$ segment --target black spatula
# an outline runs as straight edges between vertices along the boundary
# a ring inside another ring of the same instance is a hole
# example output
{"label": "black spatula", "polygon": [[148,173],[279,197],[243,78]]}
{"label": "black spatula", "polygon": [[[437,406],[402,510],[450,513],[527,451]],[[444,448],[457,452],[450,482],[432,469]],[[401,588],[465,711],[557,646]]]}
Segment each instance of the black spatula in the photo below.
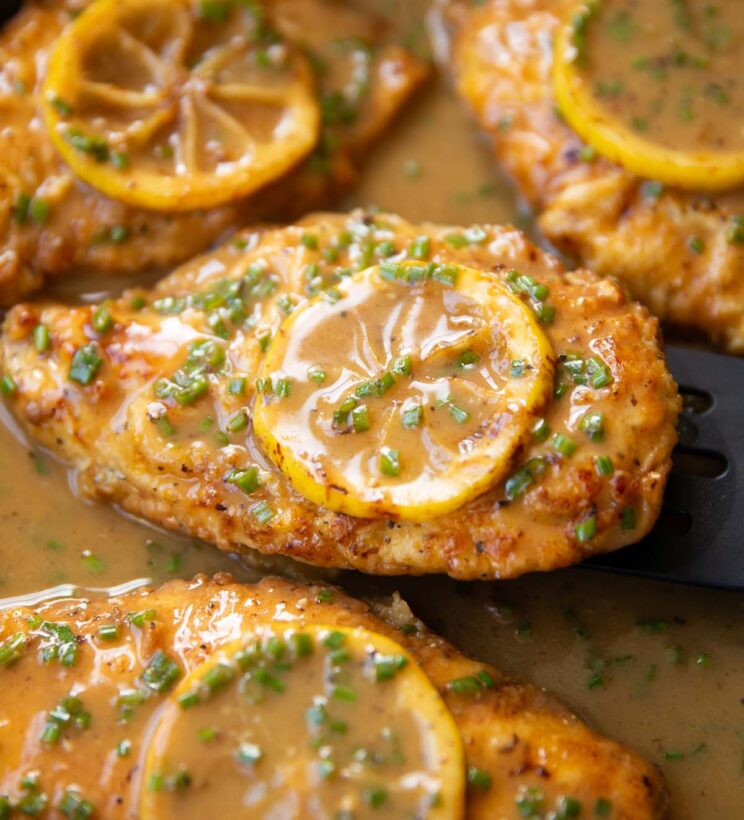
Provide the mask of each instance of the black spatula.
{"label": "black spatula", "polygon": [[685,406],[678,425],[680,442],[673,455],[674,464],[665,495],[663,511],[653,532],[638,544],[588,561],[588,566],[668,580],[702,585],[744,590],[744,359],[677,347],[667,347],[670,368],[679,385]]}

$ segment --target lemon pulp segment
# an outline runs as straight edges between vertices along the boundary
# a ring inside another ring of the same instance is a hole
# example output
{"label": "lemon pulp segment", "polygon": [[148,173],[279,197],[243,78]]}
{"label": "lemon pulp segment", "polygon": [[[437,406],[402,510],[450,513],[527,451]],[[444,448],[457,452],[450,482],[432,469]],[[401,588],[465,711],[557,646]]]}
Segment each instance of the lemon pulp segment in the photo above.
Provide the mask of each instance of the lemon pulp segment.
{"label": "lemon pulp segment", "polygon": [[[192,3],[187,0],[96,0],[63,30],[51,54],[43,86],[41,104],[46,126],[56,147],[75,175],[101,192],[124,203],[153,209],[180,210],[209,207],[246,195],[285,173],[314,146],[318,133],[319,109],[314,95],[312,74],[304,55],[274,32],[263,16],[260,4],[222,3]],[[204,9],[223,10],[206,15]]]}
{"label": "lemon pulp segment", "polygon": [[464,764],[461,740],[453,718],[415,659],[397,642],[366,629],[312,625],[296,626],[271,624],[221,650],[189,674],[172,693],[158,714],[147,752],[142,781],[141,814],[145,820],[215,816],[337,816],[345,811],[356,818],[425,816],[433,819],[456,820],[464,815]]}
{"label": "lemon pulp segment", "polygon": [[276,333],[261,365],[253,420],[255,433],[264,450],[299,492],[316,504],[359,517],[393,516],[421,521],[452,511],[489,488],[509,471],[514,454],[529,435],[530,425],[552,395],[554,369],[552,349],[529,307],[505,287],[496,276],[460,266],[391,261],[365,270],[340,285],[333,299],[324,293],[297,308]]}

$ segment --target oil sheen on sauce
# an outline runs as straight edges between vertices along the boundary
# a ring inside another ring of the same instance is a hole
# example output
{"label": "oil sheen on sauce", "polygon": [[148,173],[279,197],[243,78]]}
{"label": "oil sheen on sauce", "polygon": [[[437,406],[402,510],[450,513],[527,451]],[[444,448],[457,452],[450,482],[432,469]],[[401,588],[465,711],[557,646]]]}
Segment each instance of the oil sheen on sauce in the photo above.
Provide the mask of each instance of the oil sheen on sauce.
{"label": "oil sheen on sauce", "polygon": [[[744,639],[741,631],[744,601],[736,594],[663,585],[586,570],[574,569],[495,584],[456,583],[442,579],[376,579],[350,575],[339,578],[353,595],[387,594],[398,587],[421,617],[466,650],[514,675],[549,688],[597,728],[635,747],[662,767],[670,785],[675,818],[738,817],[744,785]],[[60,465],[28,446],[6,415],[0,433],[0,590],[2,605],[104,589],[227,569],[239,580],[254,580],[256,571],[208,546],[181,539],[76,498],[74,482]],[[496,177],[493,165],[458,106],[440,86],[430,88],[371,157],[364,177],[348,205],[374,203],[411,219],[454,223],[523,221],[509,188]],[[420,42],[423,2],[400,4],[379,0],[383,10],[400,17],[401,32]],[[100,281],[57,284],[57,294],[76,300],[100,285]],[[290,568],[296,574],[310,570]]]}

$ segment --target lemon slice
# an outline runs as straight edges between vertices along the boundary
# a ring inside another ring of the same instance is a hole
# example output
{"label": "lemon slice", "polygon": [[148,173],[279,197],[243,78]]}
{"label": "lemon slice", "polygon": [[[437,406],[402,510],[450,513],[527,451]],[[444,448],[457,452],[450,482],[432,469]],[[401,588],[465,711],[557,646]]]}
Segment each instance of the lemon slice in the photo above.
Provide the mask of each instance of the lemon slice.
{"label": "lemon slice", "polygon": [[50,136],[67,164],[78,177],[106,195],[127,204],[161,210],[183,210],[213,206],[243,196],[279,177],[311,150],[318,136],[319,116],[311,72],[305,56],[275,34],[252,5],[226,0],[96,0],[62,32],[52,52],[42,90],[42,110]]}
{"label": "lemon slice", "polygon": [[286,320],[272,341],[259,371],[253,429],[264,450],[298,491],[314,503],[358,517],[392,516],[423,521],[453,510],[489,488],[509,471],[513,455],[528,435],[531,422],[552,395],[554,369],[552,348],[530,309],[494,276],[461,266],[407,262],[387,262],[359,273],[331,295],[325,293],[303,304]]}
{"label": "lemon slice", "polygon": [[[721,124],[729,85],[725,80],[739,56],[713,53],[674,22],[674,3],[662,9],[653,3],[636,4],[632,17],[622,4],[582,2],[576,5],[571,22],[560,27],[554,43],[553,84],[559,111],[574,131],[602,155],[637,175],[682,188],[717,191],[736,187],[744,183],[744,147],[723,150],[719,145],[735,143],[741,131],[739,118],[730,121],[731,128]],[[655,15],[668,13],[669,44],[642,15]],[[638,115],[629,119],[619,116],[619,105],[638,106],[642,99],[652,118]],[[653,140],[655,111],[665,111],[666,125]],[[602,81],[592,70],[600,67],[617,70],[609,81]],[[634,45],[644,36],[640,55],[634,58]],[[592,46],[592,36],[608,38]],[[676,77],[676,85],[661,82],[671,76]],[[686,38],[684,49],[679,44],[679,37]],[[702,111],[696,118],[693,105]],[[626,74],[618,75],[619,65]],[[647,48],[656,56],[650,59]],[[718,83],[716,69],[722,74]],[[678,79],[682,71],[686,80]]]}
{"label": "lemon slice", "polygon": [[141,816],[146,820],[216,817],[314,816],[393,817],[425,816],[434,820],[453,820],[464,817],[464,761],[460,736],[451,714],[414,658],[397,642],[366,629],[312,625],[296,627],[274,624],[223,649],[190,673],[163,704],[146,753],[141,795]]}

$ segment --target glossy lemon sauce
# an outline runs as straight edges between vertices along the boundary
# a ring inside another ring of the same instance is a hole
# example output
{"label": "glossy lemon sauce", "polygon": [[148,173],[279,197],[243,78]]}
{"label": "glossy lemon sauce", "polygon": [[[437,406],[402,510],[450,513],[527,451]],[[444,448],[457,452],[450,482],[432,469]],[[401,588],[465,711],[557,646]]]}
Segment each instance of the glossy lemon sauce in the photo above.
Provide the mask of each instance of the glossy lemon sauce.
{"label": "glossy lemon sauce", "polygon": [[[444,579],[375,579],[349,575],[340,580],[353,594],[368,595],[399,588],[422,618],[467,650],[515,675],[551,689],[602,731],[634,746],[662,767],[670,785],[675,818],[738,817],[744,780],[744,714],[742,682],[744,600],[730,593],[669,586],[576,569],[502,583],[461,585]],[[241,580],[255,579],[255,572],[212,548],[167,534],[75,497],[74,482],[58,464],[29,446],[5,414],[0,434],[0,592],[3,605],[72,594],[77,590],[102,590],[227,569]],[[411,219],[458,224],[523,220],[509,188],[496,177],[490,157],[478,145],[467,119],[440,85],[428,90],[371,156],[364,178],[347,205],[375,203]],[[420,44],[423,2],[402,4],[380,1],[383,12],[409,16],[398,21],[402,35]],[[71,299],[100,298],[100,280],[59,284],[55,295]],[[90,753],[109,753],[118,737],[111,736]],[[110,693],[101,692],[100,704],[109,707]]]}

